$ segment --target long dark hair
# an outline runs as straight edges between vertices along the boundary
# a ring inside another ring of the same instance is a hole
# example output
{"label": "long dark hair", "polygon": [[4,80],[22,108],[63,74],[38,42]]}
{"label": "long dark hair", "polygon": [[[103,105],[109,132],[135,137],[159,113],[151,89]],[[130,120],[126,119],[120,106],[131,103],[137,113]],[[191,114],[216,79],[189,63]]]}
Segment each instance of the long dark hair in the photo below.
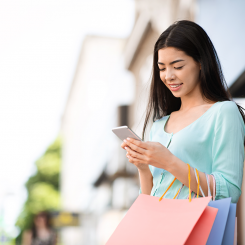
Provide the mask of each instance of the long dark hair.
{"label": "long dark hair", "polygon": [[[158,65],[158,50],[167,47],[174,47],[184,52],[195,60],[195,61],[201,63],[200,80],[201,89],[203,97],[209,101],[231,101],[232,97],[230,93],[222,72],[220,62],[215,49],[210,39],[205,31],[197,24],[191,21],[184,20],[176,22],[167,28],[160,36],[156,42],[154,47],[152,76],[150,89],[150,93],[142,135],[144,141],[146,128],[149,120],[152,114],[153,122],[167,115],[169,115],[174,111],[179,110],[181,105],[181,99],[174,96],[171,92],[161,80],[160,77]],[[241,106],[237,105],[245,124],[245,116]]]}

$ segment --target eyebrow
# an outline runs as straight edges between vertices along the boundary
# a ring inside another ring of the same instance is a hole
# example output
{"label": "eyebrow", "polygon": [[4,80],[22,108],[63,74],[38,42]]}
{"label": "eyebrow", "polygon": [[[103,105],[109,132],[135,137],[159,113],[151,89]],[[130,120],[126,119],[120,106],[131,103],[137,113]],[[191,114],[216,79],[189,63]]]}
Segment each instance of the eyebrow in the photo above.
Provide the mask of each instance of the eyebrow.
{"label": "eyebrow", "polygon": [[[181,60],[176,60],[171,62],[170,65],[174,64],[178,62],[185,61],[183,60],[179,59]],[[165,65],[165,64],[161,62],[156,62],[161,65]]]}

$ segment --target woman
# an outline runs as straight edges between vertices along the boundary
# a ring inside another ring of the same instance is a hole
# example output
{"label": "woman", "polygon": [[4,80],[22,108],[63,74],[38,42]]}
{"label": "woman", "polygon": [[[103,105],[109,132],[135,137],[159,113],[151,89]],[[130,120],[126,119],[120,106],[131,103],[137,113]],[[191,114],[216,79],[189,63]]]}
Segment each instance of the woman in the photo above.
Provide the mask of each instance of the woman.
{"label": "woman", "polygon": [[[138,168],[141,186],[140,193],[161,197],[176,176],[177,179],[163,198],[173,198],[184,183],[178,198],[184,199],[188,196],[188,163],[199,171],[200,183],[205,196],[209,194],[205,174],[209,174],[211,192],[213,196],[213,187],[216,186],[216,199],[231,197],[233,204],[237,202],[241,194],[241,187],[243,175],[245,124],[245,116],[241,107],[232,101],[225,82],[218,57],[214,47],[206,32],[198,25],[190,21],[180,21],[175,23],[162,33],[156,43],[154,49],[153,72],[148,107],[142,135],[143,140],[149,119],[154,120],[150,132],[150,141],[145,142],[129,139],[122,143],[121,147],[127,150],[127,156],[130,162]],[[193,167],[191,170],[191,190],[197,193],[197,184]]]}
{"label": "woman", "polygon": [[23,237],[22,244],[25,245],[55,245],[56,243],[56,233],[51,229],[49,221],[49,214],[46,212],[39,212],[34,218],[32,229],[24,232]]}

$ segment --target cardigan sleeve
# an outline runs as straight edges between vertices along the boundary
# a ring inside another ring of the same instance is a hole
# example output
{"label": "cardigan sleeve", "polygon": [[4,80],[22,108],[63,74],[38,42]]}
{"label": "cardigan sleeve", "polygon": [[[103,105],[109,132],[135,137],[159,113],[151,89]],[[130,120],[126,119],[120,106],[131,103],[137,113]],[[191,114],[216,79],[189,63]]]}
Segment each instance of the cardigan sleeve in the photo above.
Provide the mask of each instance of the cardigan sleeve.
{"label": "cardigan sleeve", "polygon": [[214,129],[214,137],[212,151],[212,156],[213,160],[212,165],[212,174],[215,178],[216,182],[216,199],[231,197],[233,203],[237,203],[241,193],[241,188],[243,176],[244,154],[244,146],[245,128],[243,119],[237,106],[234,101],[226,101],[220,108],[218,112]]}

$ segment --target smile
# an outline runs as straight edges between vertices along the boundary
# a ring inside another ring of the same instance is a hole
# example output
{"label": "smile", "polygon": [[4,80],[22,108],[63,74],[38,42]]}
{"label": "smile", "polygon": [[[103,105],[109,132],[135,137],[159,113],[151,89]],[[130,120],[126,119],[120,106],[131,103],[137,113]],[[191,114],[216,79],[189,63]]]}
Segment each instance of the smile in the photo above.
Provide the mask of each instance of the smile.
{"label": "smile", "polygon": [[182,87],[183,83],[176,85],[169,85],[171,90],[173,91],[177,91],[178,90]]}

